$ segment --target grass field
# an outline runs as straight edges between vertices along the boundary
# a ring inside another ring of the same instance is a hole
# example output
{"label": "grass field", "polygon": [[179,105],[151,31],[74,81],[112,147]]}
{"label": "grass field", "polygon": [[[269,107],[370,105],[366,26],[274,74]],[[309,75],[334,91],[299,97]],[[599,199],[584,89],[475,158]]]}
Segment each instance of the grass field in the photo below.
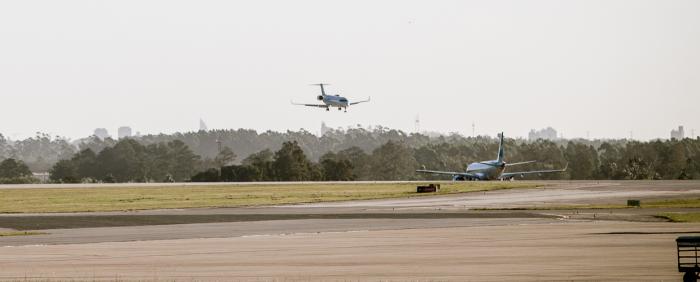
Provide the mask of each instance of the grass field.
{"label": "grass field", "polygon": [[439,195],[490,190],[520,188],[534,188],[542,185],[536,183],[486,182],[457,182],[443,185],[439,193],[416,194],[416,184],[379,183],[375,184],[305,184],[271,185],[201,186],[166,187],[125,187],[103,188],[63,188],[31,189],[0,189],[0,213],[34,213],[79,212],[137,210],[176,208],[231,207],[273,205],[318,202],[352,200],[395,198],[418,196]]}

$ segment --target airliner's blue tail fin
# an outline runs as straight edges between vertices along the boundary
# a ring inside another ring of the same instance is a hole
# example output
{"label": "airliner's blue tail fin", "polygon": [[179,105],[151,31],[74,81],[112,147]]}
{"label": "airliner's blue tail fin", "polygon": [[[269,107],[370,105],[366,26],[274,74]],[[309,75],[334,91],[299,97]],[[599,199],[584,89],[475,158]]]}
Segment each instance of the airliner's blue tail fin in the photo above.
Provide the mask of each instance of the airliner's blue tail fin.
{"label": "airliner's blue tail fin", "polygon": [[499,145],[498,154],[497,160],[499,164],[503,163],[504,161],[504,138],[503,133],[502,131],[499,135],[500,139]]}

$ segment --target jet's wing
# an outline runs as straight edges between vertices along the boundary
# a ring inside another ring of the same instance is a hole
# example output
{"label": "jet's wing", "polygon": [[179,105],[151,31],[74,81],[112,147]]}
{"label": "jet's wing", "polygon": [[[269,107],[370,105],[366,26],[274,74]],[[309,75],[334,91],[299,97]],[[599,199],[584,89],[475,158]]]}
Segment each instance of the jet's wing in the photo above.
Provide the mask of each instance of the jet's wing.
{"label": "jet's wing", "polygon": [[538,162],[535,160],[531,161],[528,161],[512,163],[506,163],[506,166],[512,166],[526,164]]}
{"label": "jet's wing", "polygon": [[371,98],[370,96],[367,100],[360,101],[356,102],[352,102],[348,105],[354,105],[367,102],[370,102]]}
{"label": "jet's wing", "polygon": [[322,104],[310,104],[296,103],[292,101],[291,103],[294,105],[306,106],[311,107],[328,108],[328,105]]}
{"label": "jet's wing", "polygon": [[474,175],[469,173],[463,172],[456,172],[440,171],[428,170],[422,169],[424,170],[416,170],[416,172],[424,173],[437,174],[446,175],[457,176],[461,176],[473,178],[477,176]]}
{"label": "jet's wing", "polygon": [[498,178],[502,179],[505,179],[521,175],[532,174],[551,173],[560,172],[564,172],[566,171],[568,167],[568,162],[567,164],[563,169],[547,170],[532,171],[518,172],[512,172],[502,173],[500,177]]}

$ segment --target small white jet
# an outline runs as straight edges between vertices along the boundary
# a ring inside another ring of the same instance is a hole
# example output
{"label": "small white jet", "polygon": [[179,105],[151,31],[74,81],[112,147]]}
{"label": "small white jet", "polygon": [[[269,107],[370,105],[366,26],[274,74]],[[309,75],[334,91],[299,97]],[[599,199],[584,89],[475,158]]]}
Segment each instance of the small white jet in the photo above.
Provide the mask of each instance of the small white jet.
{"label": "small white jet", "polygon": [[346,98],[339,95],[327,95],[325,92],[324,86],[329,84],[320,83],[318,84],[311,84],[320,86],[321,90],[321,95],[317,96],[317,100],[322,101],[324,104],[303,104],[292,102],[293,105],[298,105],[312,107],[324,108],[329,112],[331,107],[336,107],[340,110],[345,110],[346,113],[349,106],[371,101],[369,97],[367,100],[351,102]]}

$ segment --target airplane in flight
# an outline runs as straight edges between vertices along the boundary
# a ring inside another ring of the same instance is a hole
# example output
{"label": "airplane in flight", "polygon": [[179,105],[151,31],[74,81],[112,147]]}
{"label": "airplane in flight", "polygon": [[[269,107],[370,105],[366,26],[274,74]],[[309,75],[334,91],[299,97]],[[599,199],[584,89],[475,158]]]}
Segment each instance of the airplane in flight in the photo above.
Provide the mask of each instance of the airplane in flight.
{"label": "airplane in flight", "polygon": [[311,84],[320,86],[321,90],[321,95],[317,96],[317,100],[322,101],[324,104],[305,104],[295,103],[292,101],[292,105],[299,105],[303,106],[324,108],[329,112],[331,107],[336,107],[340,110],[345,110],[346,113],[349,106],[350,106],[362,103],[369,102],[370,100],[369,98],[366,100],[354,102],[351,102],[346,98],[339,95],[327,95],[325,92],[324,86],[329,84],[320,83],[318,84]]}
{"label": "airplane in flight", "polygon": [[538,161],[528,161],[513,163],[506,163],[504,153],[504,141],[503,133],[501,133],[497,159],[493,160],[472,163],[468,165],[465,172],[455,172],[426,170],[416,170],[416,172],[433,174],[452,175],[454,181],[463,180],[512,180],[518,176],[523,177],[527,174],[536,174],[562,172],[566,171],[568,164],[562,169],[515,172],[505,172],[506,168],[507,167],[537,162]]}

